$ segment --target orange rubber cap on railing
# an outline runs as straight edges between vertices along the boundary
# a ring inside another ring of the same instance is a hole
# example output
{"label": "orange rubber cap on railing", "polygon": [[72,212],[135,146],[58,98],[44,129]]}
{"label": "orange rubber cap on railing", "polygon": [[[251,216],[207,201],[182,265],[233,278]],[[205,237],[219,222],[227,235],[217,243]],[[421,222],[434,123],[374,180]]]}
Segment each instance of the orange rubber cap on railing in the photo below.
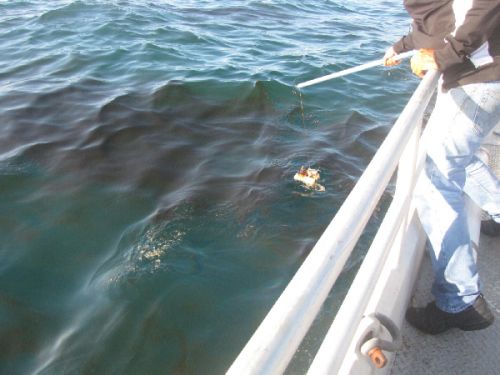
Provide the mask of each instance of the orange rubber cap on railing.
{"label": "orange rubber cap on railing", "polygon": [[379,347],[375,347],[368,352],[368,356],[369,356],[373,364],[378,368],[382,368],[386,365],[387,361],[386,357],[382,351]]}

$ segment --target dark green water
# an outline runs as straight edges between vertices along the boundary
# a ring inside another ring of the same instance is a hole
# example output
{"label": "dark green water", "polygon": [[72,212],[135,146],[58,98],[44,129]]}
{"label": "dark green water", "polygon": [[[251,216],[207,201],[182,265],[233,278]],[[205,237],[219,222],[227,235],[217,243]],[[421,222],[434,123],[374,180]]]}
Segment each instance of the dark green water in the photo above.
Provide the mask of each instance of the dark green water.
{"label": "dark green water", "polygon": [[[409,22],[399,1],[386,1],[1,1],[0,7],[0,374],[223,374],[300,265],[349,192],[417,84],[406,64],[391,70],[379,68],[303,90],[301,102],[294,84],[380,57],[386,48],[407,30]],[[321,326],[329,323],[373,233],[369,227],[289,372],[298,374],[312,357]],[[301,164],[320,169],[325,192],[311,192],[292,181]],[[391,198],[385,194],[382,206]]]}

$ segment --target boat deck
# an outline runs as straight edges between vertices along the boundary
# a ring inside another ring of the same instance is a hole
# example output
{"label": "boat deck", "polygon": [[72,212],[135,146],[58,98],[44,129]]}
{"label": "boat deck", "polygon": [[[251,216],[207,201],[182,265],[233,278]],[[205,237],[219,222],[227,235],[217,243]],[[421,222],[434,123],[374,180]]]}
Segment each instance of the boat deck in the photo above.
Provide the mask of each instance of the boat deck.
{"label": "boat deck", "polygon": [[[397,354],[390,374],[395,375],[456,374],[468,374],[495,375],[500,373],[500,238],[481,235],[479,243],[478,260],[479,271],[483,286],[483,293],[495,315],[496,320],[493,325],[484,330],[469,332],[453,329],[440,335],[434,336],[421,333],[412,327],[405,321],[402,328],[403,342],[403,347]],[[426,254],[423,259],[419,279],[416,284],[414,293],[411,303],[416,306],[423,306],[432,300],[430,290],[433,277],[429,258]]]}

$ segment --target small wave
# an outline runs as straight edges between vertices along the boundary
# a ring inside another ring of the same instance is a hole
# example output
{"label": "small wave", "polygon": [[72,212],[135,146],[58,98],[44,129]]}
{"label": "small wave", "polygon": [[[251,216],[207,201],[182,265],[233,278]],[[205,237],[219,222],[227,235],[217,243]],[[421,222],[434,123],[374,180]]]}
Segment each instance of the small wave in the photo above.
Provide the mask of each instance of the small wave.
{"label": "small wave", "polygon": [[47,10],[39,17],[41,22],[45,22],[49,23],[56,22],[61,22],[69,24],[76,19],[80,21],[83,19],[90,19],[94,18],[96,14],[103,11],[103,7],[101,6],[97,8],[91,4],[84,1],[72,1],[61,6],[57,4],[53,4],[57,7]]}

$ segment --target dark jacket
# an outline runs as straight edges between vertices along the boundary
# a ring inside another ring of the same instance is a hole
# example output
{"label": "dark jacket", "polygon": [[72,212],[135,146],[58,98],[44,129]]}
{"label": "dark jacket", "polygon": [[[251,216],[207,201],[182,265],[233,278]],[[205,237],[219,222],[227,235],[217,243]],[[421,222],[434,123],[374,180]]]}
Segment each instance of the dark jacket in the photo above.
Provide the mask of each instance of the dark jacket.
{"label": "dark jacket", "polygon": [[435,59],[439,69],[443,73],[444,89],[472,83],[500,81],[500,0],[405,0],[404,5],[413,20],[411,32],[394,45],[394,50],[398,53],[414,49],[427,48],[435,49]]}

